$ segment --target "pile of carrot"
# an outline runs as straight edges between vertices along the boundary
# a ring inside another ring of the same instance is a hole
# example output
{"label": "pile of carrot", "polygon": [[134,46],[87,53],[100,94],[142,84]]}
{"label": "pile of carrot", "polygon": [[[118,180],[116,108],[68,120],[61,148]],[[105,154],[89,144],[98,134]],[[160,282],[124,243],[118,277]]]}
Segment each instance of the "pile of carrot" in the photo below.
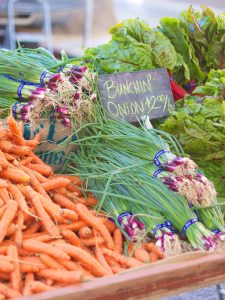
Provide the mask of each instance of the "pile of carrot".
{"label": "pile of carrot", "polygon": [[131,268],[141,266],[145,263],[153,262],[164,257],[154,243],[141,244],[137,247],[131,242],[128,247],[128,256],[124,256],[123,237],[121,232],[112,221],[108,220],[106,215],[99,214],[91,208],[97,204],[97,199],[88,193],[84,196],[81,189],[82,182],[77,176],[63,175],[54,175],[52,169],[33,153],[39,142],[39,134],[32,140],[26,141],[23,137],[23,132],[21,124],[16,122],[13,117],[9,115],[7,128],[0,124],[0,300],[29,295],[50,290],[57,287],[61,287],[121,272]]}

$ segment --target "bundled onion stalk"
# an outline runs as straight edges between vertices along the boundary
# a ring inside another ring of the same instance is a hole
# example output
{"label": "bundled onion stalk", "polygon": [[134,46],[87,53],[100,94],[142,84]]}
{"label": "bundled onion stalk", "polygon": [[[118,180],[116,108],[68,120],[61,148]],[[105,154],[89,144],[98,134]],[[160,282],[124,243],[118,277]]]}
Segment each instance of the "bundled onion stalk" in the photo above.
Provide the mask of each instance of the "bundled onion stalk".
{"label": "bundled onion stalk", "polygon": [[[6,109],[11,107],[13,100],[15,104],[13,107],[14,118],[21,119],[26,122],[34,120],[38,121],[42,117],[44,112],[61,120],[64,125],[71,126],[71,116],[75,117],[77,121],[84,118],[91,110],[92,102],[95,98],[95,94],[93,91],[93,75],[88,71],[86,66],[77,66],[69,64],[62,65],[58,68],[56,67],[58,62],[51,54],[44,49],[37,49],[37,51],[28,49],[24,50],[20,49],[16,51],[0,50],[0,65],[1,69],[0,80],[0,108]],[[51,71],[46,68],[50,67]],[[8,103],[6,99],[9,99]]]}
{"label": "bundled onion stalk", "polygon": [[[93,163],[93,169],[95,169],[95,174],[91,173],[88,179],[88,189],[102,200],[98,204],[98,209],[103,211],[108,214],[109,217],[115,221],[127,239],[137,242],[149,239],[149,235],[156,240],[157,246],[168,256],[179,254],[182,250],[180,241],[172,225],[163,215],[159,213],[157,206],[151,207],[151,210],[148,205],[144,206],[143,202],[133,196],[130,190],[130,180],[127,181],[127,172],[131,172],[130,167],[122,167],[123,162],[126,158],[120,156],[121,162],[121,172],[116,172],[112,159],[111,158],[110,165],[108,162],[98,161],[96,168]],[[87,165],[87,160],[82,160],[82,157],[80,161],[82,166],[82,170],[89,173],[92,162]],[[110,177],[103,175],[106,170]],[[84,179],[88,178],[82,172]]]}
{"label": "bundled onion stalk", "polygon": [[[100,203],[111,200],[106,198],[112,194],[108,192],[108,186],[114,185],[114,196],[148,207],[149,210],[155,210],[159,212],[163,215],[165,219],[170,221],[175,228],[189,240],[193,248],[204,250],[212,250],[220,247],[221,240],[221,236],[213,233],[206,229],[201,222],[198,221],[195,214],[190,208],[186,198],[178,193],[169,188],[158,178],[153,177],[158,168],[153,162],[158,150],[167,150],[160,157],[160,166],[171,164],[177,156],[171,153],[168,145],[165,140],[161,137],[159,132],[153,130],[148,132],[125,123],[112,120],[102,124],[88,124],[83,129],[83,134],[87,136],[82,138],[82,134],[77,133],[79,138],[76,142],[80,144],[80,149],[77,155],[71,155],[71,161],[77,166],[70,168],[86,180],[90,190],[99,197],[101,193],[105,194]],[[120,186],[126,189],[131,196],[126,196]],[[176,144],[170,138],[170,143],[177,149]],[[167,170],[163,176],[170,174]],[[93,185],[92,181],[93,177],[95,180]],[[96,183],[99,189],[95,189]],[[184,166],[184,176],[186,171]]]}

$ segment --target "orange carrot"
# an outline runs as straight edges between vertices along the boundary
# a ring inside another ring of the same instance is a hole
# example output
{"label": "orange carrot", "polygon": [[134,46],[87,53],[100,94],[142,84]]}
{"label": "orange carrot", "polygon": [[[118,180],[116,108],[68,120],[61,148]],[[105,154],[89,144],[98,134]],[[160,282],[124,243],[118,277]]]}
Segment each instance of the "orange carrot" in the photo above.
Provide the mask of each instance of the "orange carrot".
{"label": "orange carrot", "polygon": [[80,239],[80,240],[82,244],[82,245],[89,246],[94,246],[98,244],[98,245],[103,244],[105,243],[105,239],[99,236],[100,237],[94,237],[96,236],[84,239]]}
{"label": "orange carrot", "polygon": [[[43,263],[39,257],[33,256],[24,256],[26,257],[22,257],[20,261],[21,270],[22,270],[26,272],[37,272],[41,269],[47,268],[46,267],[44,263]],[[31,254],[32,253],[28,254],[31,255]]]}
{"label": "orange carrot", "polygon": [[20,269],[22,273],[35,273],[39,272],[40,269],[41,268],[35,265],[29,264],[29,262],[27,263],[20,263]]}
{"label": "orange carrot", "polygon": [[18,206],[23,212],[28,213],[29,213],[29,209],[26,201],[23,195],[17,186],[10,183],[8,187],[9,192],[11,193],[13,198],[18,204]]}
{"label": "orange carrot", "polygon": [[42,225],[40,221],[36,222],[38,221],[33,221],[33,223],[24,231],[23,232],[24,235],[31,234],[37,232],[41,226]]}
{"label": "orange carrot", "polygon": [[47,191],[53,190],[64,187],[68,186],[68,185],[70,182],[71,181],[67,179],[62,177],[56,177],[58,178],[54,178],[44,183],[42,183],[42,187]]}
{"label": "orange carrot", "polygon": [[34,175],[36,179],[37,179],[39,183],[43,183],[48,181],[49,179],[43,176],[43,175],[36,171],[30,169],[26,166],[22,166],[24,167],[23,169],[29,174],[30,174]]}
{"label": "orange carrot", "polygon": [[34,274],[32,273],[27,273],[25,279],[23,291],[23,296],[28,296],[32,294],[30,287],[30,285],[34,280]]}
{"label": "orange carrot", "polygon": [[67,239],[71,244],[76,246],[81,247],[82,244],[80,239],[79,238],[72,230],[65,229],[61,231],[61,233],[65,239]]}
{"label": "orange carrot", "polygon": [[99,218],[98,216],[98,218],[106,227],[109,231],[111,233],[113,233],[117,228],[116,224],[108,219],[104,218]]}
{"label": "orange carrot", "polygon": [[88,238],[92,236],[92,232],[90,228],[87,226],[85,226],[81,228],[78,233],[79,237],[84,239]]}
{"label": "orange carrot", "polygon": [[32,162],[33,158],[31,157],[27,157],[22,159],[21,159],[19,163],[21,164],[19,165],[26,165]]}
{"label": "orange carrot", "polygon": [[152,249],[152,253],[153,251],[157,256],[159,259],[163,259],[165,256],[163,252],[155,245],[156,246]]}
{"label": "orange carrot", "polygon": [[32,202],[33,206],[34,207],[37,214],[41,219],[41,221],[44,227],[49,234],[55,236],[60,235],[58,229],[49,216],[43,207],[38,195],[30,186],[27,186],[26,188],[26,192],[27,190],[29,196],[29,200]]}
{"label": "orange carrot", "polygon": [[8,273],[0,272],[0,283],[3,279],[5,281],[9,281],[10,279],[10,273],[6,272]]}
{"label": "orange carrot", "polygon": [[0,130],[0,139],[8,138],[7,137],[8,133],[8,129],[6,128],[1,127]]}
{"label": "orange carrot", "polygon": [[114,243],[115,247],[115,252],[119,253],[117,254],[122,254],[123,252],[123,239],[121,231],[117,228],[117,230],[116,228],[113,234]]}
{"label": "orange carrot", "polygon": [[7,153],[3,153],[4,155],[4,156],[8,162],[13,162],[15,160],[15,156],[11,154]]}
{"label": "orange carrot", "polygon": [[55,281],[61,282],[69,284],[77,283],[82,281],[83,275],[80,271],[72,271],[58,270],[46,269],[44,270],[40,270],[38,274],[39,274],[40,277],[49,278]]}
{"label": "orange carrot", "polygon": [[31,170],[25,166],[21,166],[22,170],[24,170],[30,177],[30,182],[32,186],[35,191],[40,193],[42,195],[48,197],[48,194],[47,193],[40,184],[38,180],[33,173],[32,170]]}
{"label": "orange carrot", "polygon": [[105,248],[102,249],[104,255],[108,256],[113,258],[120,263],[125,265],[130,268],[134,267],[138,267],[142,265],[142,263],[136,259],[131,257],[127,257],[119,254],[115,252]]}
{"label": "orange carrot", "polygon": [[101,249],[98,245],[96,245],[95,252],[95,254],[97,259],[103,267],[107,270],[108,274],[113,274],[113,273],[110,266],[109,265],[104,256]]}
{"label": "orange carrot", "polygon": [[111,266],[111,269],[114,275],[115,274],[120,273],[126,270],[127,269],[125,269],[121,267],[115,266]]}
{"label": "orange carrot", "polygon": [[[64,213],[62,209],[57,205],[53,202],[49,196],[46,197],[42,195],[39,195],[39,197],[43,206],[43,207],[47,212],[54,220],[62,223],[66,223],[68,221],[64,219]],[[78,218],[77,216],[76,221]]]}
{"label": "orange carrot", "polygon": [[0,147],[1,151],[9,153],[11,152],[13,147],[12,143],[7,140],[0,140]]}
{"label": "orange carrot", "polygon": [[[68,191],[70,191],[72,193],[76,193],[77,198],[78,197],[82,195],[83,194],[80,188],[76,186],[73,184],[68,184],[66,187]],[[63,178],[67,180],[69,179]]]}
{"label": "orange carrot", "polygon": [[4,284],[0,283],[0,293],[1,293],[8,298],[17,298],[22,296],[19,292],[11,288]]}
{"label": "orange carrot", "polygon": [[73,245],[66,244],[62,243],[53,243],[52,245],[56,246],[55,247],[64,251],[69,255],[79,261],[81,265],[82,265],[88,270],[92,273],[97,276],[104,276],[108,274],[107,272],[98,261],[84,250],[80,248]]}
{"label": "orange carrot", "polygon": [[81,219],[101,233],[102,237],[105,239],[107,247],[110,249],[114,249],[114,245],[113,240],[108,230],[105,226],[105,225],[100,222],[97,217],[93,216],[90,212],[85,206],[81,204],[77,204],[76,206],[76,210],[78,214]]}
{"label": "orange carrot", "polygon": [[[30,147],[26,146],[21,146],[13,145],[11,149],[11,152],[15,155],[19,157],[23,156],[29,153],[31,149]],[[6,150],[5,152],[7,152]]]}
{"label": "orange carrot", "polygon": [[150,261],[149,255],[147,251],[140,246],[138,246],[134,251],[134,257],[138,260],[144,263],[149,263]]}
{"label": "orange carrot", "polygon": [[38,146],[40,138],[42,131],[38,132],[40,133],[37,133],[33,139],[29,140],[26,141],[26,145],[30,147],[35,148]]}
{"label": "orange carrot", "polygon": [[0,189],[5,188],[9,187],[8,186],[8,183],[4,180],[0,179]]}
{"label": "orange carrot", "polygon": [[28,155],[33,158],[34,163],[38,164],[42,164],[45,165],[45,164],[32,150]]}
{"label": "orange carrot", "polygon": [[53,199],[54,197],[54,201],[60,205],[61,207],[66,208],[73,210],[76,210],[76,204],[72,202],[72,201],[60,194],[54,194]]}
{"label": "orange carrot", "polygon": [[19,145],[23,146],[26,145],[26,142],[23,137],[23,134],[18,124],[15,120],[11,114],[7,119],[8,124],[9,128],[12,133],[12,137],[16,144]]}
{"label": "orange carrot", "polygon": [[156,262],[158,259],[158,255],[157,257],[156,253],[152,252],[149,254],[150,261],[152,262]]}
{"label": "orange carrot", "polygon": [[6,260],[0,258],[0,271],[4,273],[8,273],[13,271],[15,268],[13,265],[13,264]]}
{"label": "orange carrot", "polygon": [[0,197],[0,207],[4,206],[5,204],[5,203]]}
{"label": "orange carrot", "polygon": [[62,264],[66,269],[71,271],[76,270],[80,270],[80,268],[81,266],[77,263],[75,261],[61,260],[60,259],[60,264]]}
{"label": "orange carrot", "polygon": [[22,212],[23,211],[18,211],[17,216],[17,221],[16,223],[18,227],[16,233],[15,231],[14,240],[15,242],[18,247],[22,247],[22,229],[24,222],[24,216]]}
{"label": "orange carrot", "polygon": [[7,204],[3,204],[5,205],[1,206],[0,211],[0,218],[1,218],[5,211],[8,205]]}
{"label": "orange carrot", "polygon": [[78,221],[70,224],[63,224],[58,226],[60,230],[61,228],[61,230],[63,229],[67,229],[75,231],[77,231],[81,228],[86,225],[86,223],[82,221]]}
{"label": "orange carrot", "polygon": [[9,165],[9,164],[3,152],[0,150],[0,165],[3,169],[8,167]]}
{"label": "orange carrot", "polygon": [[23,241],[23,248],[26,250],[48,254],[53,257],[56,258],[66,259],[70,259],[70,257],[62,250],[54,247],[49,244],[37,241],[38,240],[32,239],[28,239]]}
{"label": "orange carrot", "polygon": [[7,230],[9,226],[15,217],[16,215],[18,206],[16,201],[11,200],[7,203],[7,207],[0,221],[0,244],[1,244],[5,237],[7,233]]}
{"label": "orange carrot", "polygon": [[58,261],[54,259],[50,256],[46,254],[40,254],[39,256],[42,262],[45,264],[46,268],[53,269],[65,270],[65,267],[58,262]]}
{"label": "orange carrot", "polygon": [[25,184],[29,182],[30,181],[30,177],[25,173],[22,170],[13,168],[11,166],[6,169],[4,169],[0,172],[0,176],[3,178],[11,180],[12,182],[19,183],[23,183]]}
{"label": "orange carrot", "polygon": [[[6,237],[7,236],[11,236],[9,235],[15,234],[15,233],[18,229],[18,225],[13,223],[11,223],[8,228],[7,231]],[[21,230],[26,226],[24,225],[22,225],[21,228]]]}
{"label": "orange carrot", "polygon": [[3,203],[8,203],[10,199],[10,197],[6,189],[7,188],[1,188],[0,191],[0,195],[1,199],[5,202]]}
{"label": "orange carrot", "polygon": [[74,220],[72,221],[76,221],[78,220],[78,216],[76,212],[72,210],[68,209],[65,209],[65,208],[61,210],[62,216],[67,219]]}
{"label": "orange carrot", "polygon": [[29,164],[26,166],[32,170],[36,171],[43,175],[49,177],[47,176],[51,176],[53,171],[52,171],[51,167],[47,166],[49,165],[39,164]]}
{"label": "orange carrot", "polygon": [[146,244],[146,246],[147,250],[151,252],[155,247],[155,244],[152,242],[150,242]]}
{"label": "orange carrot", "polygon": [[74,175],[60,174],[55,174],[56,178],[58,176],[66,178],[70,180],[71,182],[72,183],[78,186],[81,186],[82,184],[82,180],[78,177]]}
{"label": "orange carrot", "polygon": [[48,285],[43,283],[44,282],[38,281],[32,281],[30,284],[30,290],[34,293],[39,293],[51,290],[54,288]]}
{"label": "orange carrot", "polygon": [[19,291],[21,290],[22,286],[22,278],[20,270],[20,266],[18,260],[18,254],[17,247],[12,245],[11,244],[8,248],[7,253],[8,257],[12,258],[14,261],[13,260],[14,269],[10,274],[10,280],[11,286],[14,290]]}

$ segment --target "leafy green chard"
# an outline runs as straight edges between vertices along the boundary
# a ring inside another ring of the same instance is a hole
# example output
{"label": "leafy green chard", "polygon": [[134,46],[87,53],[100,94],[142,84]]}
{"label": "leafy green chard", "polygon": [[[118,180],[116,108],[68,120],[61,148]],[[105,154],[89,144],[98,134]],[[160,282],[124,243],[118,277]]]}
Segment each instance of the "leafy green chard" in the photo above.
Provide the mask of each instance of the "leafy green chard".
{"label": "leafy green chard", "polygon": [[[177,53],[178,53],[182,56],[184,61],[187,65],[190,73],[190,78],[186,78],[186,82],[190,79],[194,79],[198,82],[202,82],[205,78],[205,74],[203,72],[201,68],[197,57],[195,53],[195,50],[187,34],[182,26],[182,24],[180,20],[176,18],[165,17],[160,19],[160,24],[162,32],[167,36],[173,45]],[[180,82],[179,78],[175,78],[179,81]]]}
{"label": "leafy green chard", "polygon": [[149,69],[160,67],[167,68],[172,71],[177,64],[182,64],[181,58],[178,63],[177,55],[174,48],[166,36],[160,31],[151,29],[145,22],[138,18],[136,19],[131,19],[125,20],[111,28],[110,31],[112,38],[108,43],[94,48],[86,48],[83,59],[89,61],[89,64],[92,65],[97,73],[103,73],[126,72]]}
{"label": "leafy green chard", "polygon": [[188,36],[195,50],[196,55],[202,67],[205,71],[208,71],[208,68],[206,55],[208,51],[209,46],[211,37],[215,30],[217,23],[216,17],[212,9],[202,5],[202,11],[195,10],[191,5],[186,11],[184,11],[180,14],[179,19],[181,21],[181,25],[184,29]]}

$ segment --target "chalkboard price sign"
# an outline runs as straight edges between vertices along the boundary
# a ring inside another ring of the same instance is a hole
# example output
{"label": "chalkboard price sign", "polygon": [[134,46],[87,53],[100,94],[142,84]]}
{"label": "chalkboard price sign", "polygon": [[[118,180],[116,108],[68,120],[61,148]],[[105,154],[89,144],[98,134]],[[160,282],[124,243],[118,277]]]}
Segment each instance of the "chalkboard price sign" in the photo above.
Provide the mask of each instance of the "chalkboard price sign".
{"label": "chalkboard price sign", "polygon": [[170,85],[169,77],[166,69],[156,69],[133,72],[98,75],[98,87],[101,100],[109,118],[115,118],[124,120],[131,123],[140,120],[142,116],[147,116],[151,119],[155,119],[167,116],[170,108],[174,105],[174,101]]}

